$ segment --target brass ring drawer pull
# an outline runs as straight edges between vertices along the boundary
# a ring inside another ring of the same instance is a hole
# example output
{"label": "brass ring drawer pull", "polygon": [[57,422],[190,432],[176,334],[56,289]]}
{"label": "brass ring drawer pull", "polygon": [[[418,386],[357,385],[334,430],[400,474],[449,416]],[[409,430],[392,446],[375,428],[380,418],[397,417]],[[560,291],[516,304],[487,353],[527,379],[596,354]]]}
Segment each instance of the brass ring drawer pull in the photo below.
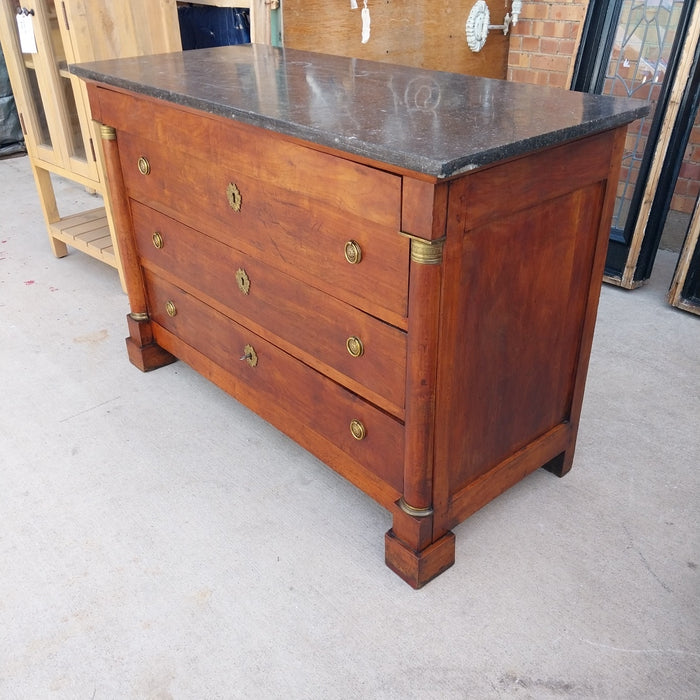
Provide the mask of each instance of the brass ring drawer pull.
{"label": "brass ring drawer pull", "polygon": [[258,357],[255,350],[250,344],[246,344],[244,348],[244,354],[239,358],[241,361],[244,360],[252,367],[256,367],[258,363]]}
{"label": "brass ring drawer pull", "polygon": [[357,336],[352,336],[347,339],[346,343],[346,347],[348,351],[351,356],[356,358],[362,356],[364,352],[364,347],[362,342]]}
{"label": "brass ring drawer pull", "polygon": [[159,250],[164,247],[164,241],[163,237],[161,233],[156,230],[152,235],[152,241],[155,248]]}
{"label": "brass ring drawer pull", "polygon": [[143,176],[148,175],[151,171],[151,167],[149,162],[147,158],[143,156],[138,158],[137,165],[139,171]]}
{"label": "brass ring drawer pull", "polygon": [[345,258],[349,264],[359,264],[362,258],[362,251],[360,246],[355,240],[350,240],[345,243],[344,252]]}
{"label": "brass ring drawer pull", "polygon": [[242,203],[242,196],[240,191],[236,184],[230,182],[227,187],[226,192],[227,199],[229,205],[234,212],[240,212]]}
{"label": "brass ring drawer pull", "polygon": [[350,431],[353,437],[358,440],[363,440],[366,436],[366,429],[363,423],[357,419],[353,419],[350,424]]}
{"label": "brass ring drawer pull", "polygon": [[177,313],[177,311],[175,303],[171,300],[170,300],[166,302],[165,309],[167,314],[171,317],[175,317]]}
{"label": "brass ring drawer pull", "polygon": [[244,269],[239,268],[235,274],[237,285],[239,289],[244,295],[248,295],[250,291],[250,279]]}

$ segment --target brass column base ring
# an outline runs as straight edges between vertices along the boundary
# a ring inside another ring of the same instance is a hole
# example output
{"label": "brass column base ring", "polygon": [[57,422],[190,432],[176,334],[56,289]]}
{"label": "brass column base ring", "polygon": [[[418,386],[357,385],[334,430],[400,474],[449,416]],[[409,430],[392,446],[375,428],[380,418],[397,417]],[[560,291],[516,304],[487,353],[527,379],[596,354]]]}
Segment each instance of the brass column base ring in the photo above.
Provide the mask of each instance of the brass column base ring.
{"label": "brass column base ring", "polygon": [[427,517],[433,514],[433,507],[421,508],[416,508],[409,505],[402,496],[399,501],[399,505],[402,510],[406,513],[414,517]]}

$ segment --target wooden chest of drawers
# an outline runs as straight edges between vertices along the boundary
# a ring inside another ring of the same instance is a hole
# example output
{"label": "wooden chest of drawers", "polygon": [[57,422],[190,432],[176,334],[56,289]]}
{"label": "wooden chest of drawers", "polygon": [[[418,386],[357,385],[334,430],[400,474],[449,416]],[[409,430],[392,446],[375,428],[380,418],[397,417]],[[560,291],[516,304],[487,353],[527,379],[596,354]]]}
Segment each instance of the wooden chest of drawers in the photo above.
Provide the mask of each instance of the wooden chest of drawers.
{"label": "wooden chest of drawers", "polygon": [[327,463],[392,512],[394,524],[385,539],[387,565],[417,588],[454,563],[453,526],[541,465],[562,476],[571,467],[626,123],[645,113],[639,104],[259,46],[247,46],[78,66],[71,69],[87,80],[93,117],[102,123],[103,144],[117,217],[131,309],[127,345],[131,361],[145,371],[181,358]]}

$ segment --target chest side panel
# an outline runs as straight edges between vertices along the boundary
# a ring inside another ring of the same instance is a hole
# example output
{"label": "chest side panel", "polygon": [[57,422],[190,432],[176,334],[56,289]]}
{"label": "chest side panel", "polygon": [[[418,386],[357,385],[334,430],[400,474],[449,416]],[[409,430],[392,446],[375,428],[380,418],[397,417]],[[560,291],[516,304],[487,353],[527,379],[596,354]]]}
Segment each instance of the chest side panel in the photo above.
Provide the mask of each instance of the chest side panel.
{"label": "chest side panel", "polygon": [[[440,476],[439,498],[445,506],[460,492],[464,495],[481,477],[558,426],[566,426],[571,413],[573,392],[582,352],[592,339],[582,337],[605,195],[612,137],[603,135],[474,174],[454,184],[450,193],[448,231],[445,247],[445,280],[440,335],[436,432],[436,463],[446,465]],[[500,489],[494,479],[494,495]]]}

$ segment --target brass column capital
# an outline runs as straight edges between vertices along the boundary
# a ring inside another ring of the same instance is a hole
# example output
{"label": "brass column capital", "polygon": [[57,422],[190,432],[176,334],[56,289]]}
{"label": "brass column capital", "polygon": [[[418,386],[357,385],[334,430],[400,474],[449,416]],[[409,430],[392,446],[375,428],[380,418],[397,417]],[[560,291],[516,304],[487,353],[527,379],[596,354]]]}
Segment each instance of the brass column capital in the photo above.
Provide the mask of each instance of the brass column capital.
{"label": "brass column capital", "polygon": [[116,140],[116,131],[113,127],[105,125],[100,125],[100,135],[103,140]]}
{"label": "brass column capital", "polygon": [[404,236],[409,238],[411,242],[411,248],[410,253],[412,262],[428,265],[438,265],[442,263],[443,253],[445,238],[433,240],[424,239],[404,232],[399,232]]}

